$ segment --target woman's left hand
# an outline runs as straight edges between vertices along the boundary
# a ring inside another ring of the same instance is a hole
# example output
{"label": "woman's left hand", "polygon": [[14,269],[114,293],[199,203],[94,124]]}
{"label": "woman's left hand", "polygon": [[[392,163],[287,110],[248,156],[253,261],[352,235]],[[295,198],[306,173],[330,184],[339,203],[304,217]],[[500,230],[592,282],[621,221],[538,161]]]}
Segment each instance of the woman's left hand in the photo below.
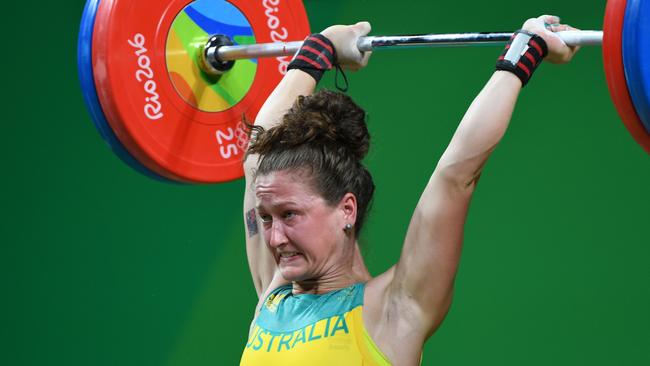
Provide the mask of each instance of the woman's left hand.
{"label": "woman's left hand", "polygon": [[359,70],[367,65],[371,52],[360,52],[357,46],[357,42],[360,37],[365,36],[371,31],[371,23],[365,22],[359,22],[353,25],[337,25],[329,27],[320,33],[329,39],[335,47],[337,54],[337,61],[341,66],[351,70]]}
{"label": "woman's left hand", "polygon": [[549,15],[543,15],[537,18],[531,18],[526,21],[522,27],[522,29],[532,32],[542,37],[547,44],[549,52],[545,60],[552,63],[566,63],[571,60],[580,47],[578,46],[569,46],[554,32],[574,30],[579,30],[566,24],[560,24],[560,17]]}

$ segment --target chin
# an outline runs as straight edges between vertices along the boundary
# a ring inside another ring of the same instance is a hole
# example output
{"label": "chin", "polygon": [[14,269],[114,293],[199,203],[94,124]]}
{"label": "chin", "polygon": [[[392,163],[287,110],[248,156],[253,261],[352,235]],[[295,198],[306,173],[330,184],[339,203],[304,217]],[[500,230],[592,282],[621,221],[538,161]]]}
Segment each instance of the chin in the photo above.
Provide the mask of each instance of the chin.
{"label": "chin", "polygon": [[292,282],[297,281],[301,281],[308,277],[308,276],[305,270],[301,268],[297,268],[293,266],[288,266],[286,267],[280,267],[280,272],[282,276],[286,281],[290,281]]}

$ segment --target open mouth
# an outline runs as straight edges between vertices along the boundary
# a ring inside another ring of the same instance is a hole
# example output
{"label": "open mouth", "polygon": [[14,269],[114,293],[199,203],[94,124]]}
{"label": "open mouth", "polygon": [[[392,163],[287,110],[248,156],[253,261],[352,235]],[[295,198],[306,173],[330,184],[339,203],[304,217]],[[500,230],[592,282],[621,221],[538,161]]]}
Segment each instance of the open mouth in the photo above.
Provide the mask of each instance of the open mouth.
{"label": "open mouth", "polygon": [[283,252],[279,253],[279,259],[281,263],[287,263],[295,260],[299,258],[302,254],[294,251],[295,252]]}

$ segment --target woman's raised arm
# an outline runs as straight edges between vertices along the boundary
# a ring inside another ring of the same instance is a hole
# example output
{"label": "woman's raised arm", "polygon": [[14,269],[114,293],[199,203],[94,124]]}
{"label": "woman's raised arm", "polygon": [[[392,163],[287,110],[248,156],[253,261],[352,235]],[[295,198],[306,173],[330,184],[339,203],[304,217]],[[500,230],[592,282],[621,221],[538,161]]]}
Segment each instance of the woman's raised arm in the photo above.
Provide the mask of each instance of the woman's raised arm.
{"label": "woman's raised arm", "polygon": [[[244,162],[244,169],[246,182],[243,207],[244,211],[244,219],[246,227],[246,248],[249,267],[257,294],[261,296],[273,279],[276,269],[276,263],[271,253],[267,250],[265,242],[259,230],[259,219],[255,209],[256,203],[253,184],[254,171],[258,163],[258,155],[250,154]],[[278,124],[285,113],[291,106],[298,96],[312,94],[317,82],[307,73],[295,69],[289,70],[262,107],[255,120],[255,125],[268,129]]]}
{"label": "woman's raised arm", "polygon": [[[276,263],[274,257],[266,247],[266,243],[259,230],[258,216],[255,211],[256,203],[253,184],[254,172],[258,164],[258,154],[249,154],[244,162],[246,185],[244,199],[244,219],[246,227],[246,248],[249,265],[253,280],[258,296],[262,296],[274,280],[272,287],[276,287],[284,282],[276,273]],[[254,125],[269,129],[279,124],[283,116],[299,96],[312,94],[316,86],[316,79],[309,74],[299,69],[290,69],[266,101],[259,112]],[[361,68],[367,64],[369,54],[361,54],[356,47],[356,42],[359,37],[367,34],[370,30],[370,25],[366,22],[361,22],[351,26],[338,25],[327,28],[321,34],[331,41],[336,50],[337,62],[343,67],[354,70]]]}
{"label": "woman's raised arm", "polygon": [[[385,281],[385,298],[391,299],[380,313],[385,317],[376,320],[386,323],[382,330],[393,329],[392,335],[404,340],[403,344],[417,344],[432,334],[442,321],[450,307],[454,281],[461,252],[464,225],[472,195],[484,164],[503,136],[509,124],[513,110],[524,81],[514,73],[506,71],[496,71],[472,103],[459,125],[448,147],[439,161],[414,211],[405,239],[400,260],[390,272],[390,280]],[[517,46],[513,40],[511,48],[522,47],[514,52],[523,57],[528,57],[521,51],[543,45],[535,44],[534,34],[541,36],[548,47],[547,62],[568,62],[577,50],[567,46],[551,32],[568,29],[566,25],[560,25],[558,17],[544,16],[526,21],[523,28],[527,31],[520,39],[529,43]],[[376,338],[381,348],[383,342]]]}

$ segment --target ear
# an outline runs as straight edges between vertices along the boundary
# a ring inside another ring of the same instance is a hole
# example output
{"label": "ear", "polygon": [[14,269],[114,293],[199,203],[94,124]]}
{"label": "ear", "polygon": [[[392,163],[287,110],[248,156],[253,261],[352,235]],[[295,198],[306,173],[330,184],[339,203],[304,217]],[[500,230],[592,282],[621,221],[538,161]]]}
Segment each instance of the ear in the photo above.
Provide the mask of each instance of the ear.
{"label": "ear", "polygon": [[353,193],[347,192],[342,198],[339,204],[339,208],[343,214],[343,218],[346,223],[351,223],[353,226],[356,222],[357,210],[357,201],[356,197]]}

